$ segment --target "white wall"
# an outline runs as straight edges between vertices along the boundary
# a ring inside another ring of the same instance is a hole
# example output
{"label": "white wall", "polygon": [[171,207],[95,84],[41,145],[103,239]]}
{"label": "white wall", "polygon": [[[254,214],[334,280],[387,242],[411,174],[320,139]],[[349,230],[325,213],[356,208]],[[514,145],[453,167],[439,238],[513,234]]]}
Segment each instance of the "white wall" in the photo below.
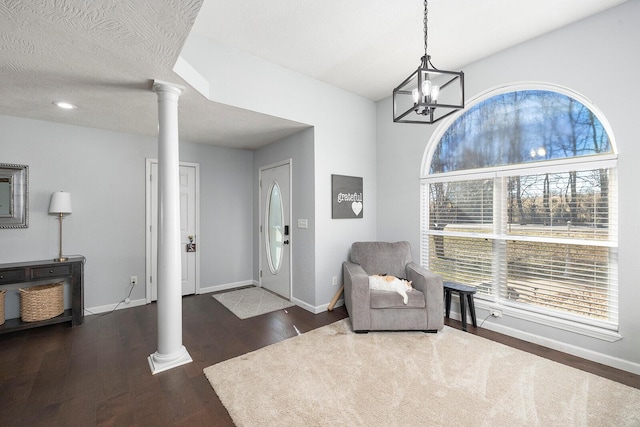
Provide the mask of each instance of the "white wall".
{"label": "white wall", "polygon": [[[52,259],[58,255],[58,219],[47,214],[51,193],[60,190],[69,191],[72,197],[73,213],[64,220],[64,254],[83,254],[87,259],[85,267],[85,308],[112,306],[127,296],[130,275],[137,275],[140,283],[144,283],[145,269],[145,157],[157,158],[157,139],[153,138],[6,116],[0,116],[0,163],[29,164],[29,227],[25,229],[0,229],[0,263]],[[201,252],[201,287],[252,280],[252,179],[253,159],[252,152],[181,142],[180,151],[181,161],[200,163],[201,183],[201,228],[197,247]],[[130,297],[133,301],[145,299],[144,286],[137,286]],[[7,312],[18,313],[14,308],[7,308]]]}
{"label": "white wall", "polygon": [[[640,292],[637,280],[640,275],[640,265],[637,261],[637,243],[640,239],[640,203],[635,195],[635,188],[640,180],[640,149],[636,113],[640,90],[635,82],[640,63],[636,45],[640,37],[640,1],[630,1],[613,9],[462,68],[465,73],[467,101],[496,86],[520,82],[544,82],[563,86],[580,93],[592,101],[610,122],[619,154],[619,238],[620,332],[622,339],[613,343],[506,317],[499,320],[488,319],[485,325],[491,327],[491,321],[500,331],[518,333],[522,337],[640,374],[640,312],[637,308]],[[419,242],[419,178],[421,162],[427,143],[437,126],[394,124],[390,118],[392,105],[389,98],[377,104],[378,198],[378,238],[382,240],[410,240],[416,259]],[[483,319],[487,312],[479,312],[479,317]]]}
{"label": "white wall", "polygon": [[[209,98],[214,101],[314,126],[315,200],[315,235],[323,237],[315,239],[315,296],[310,303],[319,309],[328,303],[338,288],[331,285],[332,275],[341,278],[341,264],[347,257],[351,242],[358,240],[374,240],[376,219],[375,106],[371,101],[260,59],[232,49],[224,48],[200,36],[192,34],[188,39],[181,54],[181,61],[185,61],[210,83]],[[364,193],[364,218],[356,220],[332,220],[331,215],[331,173],[363,177]]]}

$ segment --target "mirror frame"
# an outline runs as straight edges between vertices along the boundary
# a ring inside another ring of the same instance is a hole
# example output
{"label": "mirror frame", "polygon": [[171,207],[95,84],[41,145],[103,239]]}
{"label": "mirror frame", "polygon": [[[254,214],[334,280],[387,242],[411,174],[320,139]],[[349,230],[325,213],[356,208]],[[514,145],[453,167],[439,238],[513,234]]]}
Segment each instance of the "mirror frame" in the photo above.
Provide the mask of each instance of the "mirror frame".
{"label": "mirror frame", "polygon": [[0,215],[0,229],[24,228],[28,228],[28,166],[26,165],[0,163],[0,179],[4,178],[8,178],[11,184],[10,197],[10,206],[9,215]]}

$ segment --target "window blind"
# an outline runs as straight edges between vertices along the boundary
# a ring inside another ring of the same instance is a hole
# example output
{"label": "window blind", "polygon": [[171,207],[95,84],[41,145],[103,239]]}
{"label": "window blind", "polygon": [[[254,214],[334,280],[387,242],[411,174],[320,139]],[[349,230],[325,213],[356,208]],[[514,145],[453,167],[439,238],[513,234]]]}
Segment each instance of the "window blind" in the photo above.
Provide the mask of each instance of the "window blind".
{"label": "window blind", "polygon": [[564,172],[517,174],[513,172],[475,179],[453,176],[443,180],[422,180],[422,225],[423,263],[447,280],[477,286],[479,295],[524,309],[530,307],[548,314],[613,324],[617,323],[617,225],[616,182],[613,168],[603,167]]}

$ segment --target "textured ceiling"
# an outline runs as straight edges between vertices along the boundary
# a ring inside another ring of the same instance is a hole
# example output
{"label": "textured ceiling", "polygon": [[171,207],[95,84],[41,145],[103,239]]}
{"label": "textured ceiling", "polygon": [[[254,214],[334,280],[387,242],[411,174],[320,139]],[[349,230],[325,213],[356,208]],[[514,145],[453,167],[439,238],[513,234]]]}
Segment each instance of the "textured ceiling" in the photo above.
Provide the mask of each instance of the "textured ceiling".
{"label": "textured ceiling", "polygon": [[[415,0],[268,0],[152,0],[1,0],[0,5],[0,114],[148,135],[157,135],[156,95],[149,89],[154,78],[188,86],[180,99],[180,133],[182,140],[243,148],[255,148],[302,129],[305,125],[208,101],[171,71],[191,30],[216,42],[260,57],[374,100],[384,98],[416,66],[422,51],[422,2]],[[624,0],[434,0],[429,5],[429,51],[437,67],[460,70],[465,64],[618,4]],[[51,104],[57,100],[65,100],[78,105],[78,109],[64,112]]]}
{"label": "textured ceiling", "polygon": [[[154,1],[136,0],[121,2],[106,0],[69,1],[0,1],[1,81],[0,113],[106,129],[151,133],[157,126],[157,108],[154,104],[155,94],[149,91],[152,78],[174,80],[171,68],[176,60],[201,5],[199,0]],[[78,110],[64,111],[53,107],[51,103],[57,100],[69,101],[79,106]]]}

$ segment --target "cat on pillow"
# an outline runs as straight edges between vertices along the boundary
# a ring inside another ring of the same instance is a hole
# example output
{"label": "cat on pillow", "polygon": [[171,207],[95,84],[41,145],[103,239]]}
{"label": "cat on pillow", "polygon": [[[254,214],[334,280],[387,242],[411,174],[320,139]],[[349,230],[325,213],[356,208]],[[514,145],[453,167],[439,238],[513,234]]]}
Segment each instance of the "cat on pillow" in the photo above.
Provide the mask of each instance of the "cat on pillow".
{"label": "cat on pillow", "polygon": [[371,290],[395,291],[403,297],[403,301],[405,305],[408,303],[408,292],[412,290],[412,282],[389,275],[373,275],[369,277],[369,286]]}

